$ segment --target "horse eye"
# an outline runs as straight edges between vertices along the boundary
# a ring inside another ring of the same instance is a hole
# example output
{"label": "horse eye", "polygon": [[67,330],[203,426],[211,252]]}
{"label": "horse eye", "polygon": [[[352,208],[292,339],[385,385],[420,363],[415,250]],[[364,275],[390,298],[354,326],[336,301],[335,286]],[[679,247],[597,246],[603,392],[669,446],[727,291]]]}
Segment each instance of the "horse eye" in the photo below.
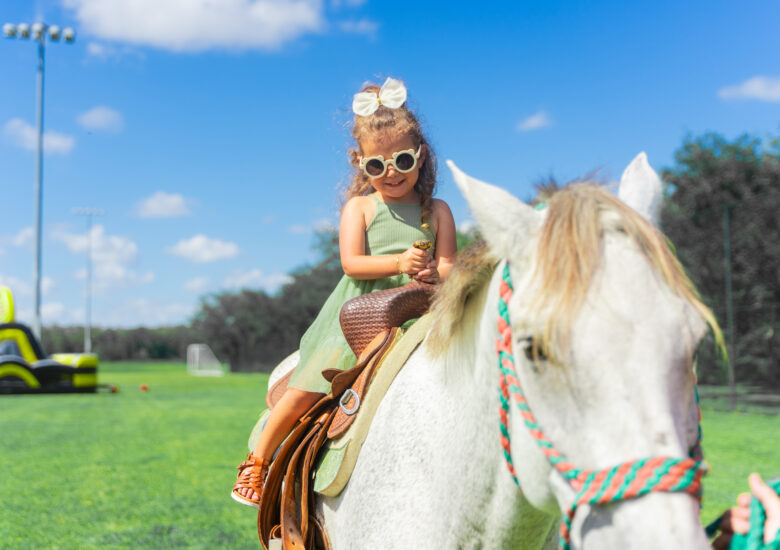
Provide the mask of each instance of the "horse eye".
{"label": "horse eye", "polygon": [[534,338],[529,336],[529,337],[522,339],[520,343],[523,351],[527,359],[532,362],[536,360],[542,361],[546,361],[547,359],[542,350],[541,346],[537,346],[536,357],[534,357],[534,347],[536,342]]}

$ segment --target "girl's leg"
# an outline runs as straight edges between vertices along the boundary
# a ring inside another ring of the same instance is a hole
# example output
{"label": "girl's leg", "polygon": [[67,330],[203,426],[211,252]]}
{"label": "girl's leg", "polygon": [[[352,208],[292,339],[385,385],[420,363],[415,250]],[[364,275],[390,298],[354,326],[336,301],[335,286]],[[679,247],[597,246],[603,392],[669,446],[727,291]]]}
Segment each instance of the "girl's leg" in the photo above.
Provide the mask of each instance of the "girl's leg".
{"label": "girl's leg", "polygon": [[[324,394],[323,393],[309,392],[295,388],[288,388],[273,409],[261,433],[256,447],[252,454],[259,459],[270,461],[275,451],[292,430],[297,422]],[[248,488],[243,488],[238,491],[246,498],[253,499],[255,494],[253,490]]]}

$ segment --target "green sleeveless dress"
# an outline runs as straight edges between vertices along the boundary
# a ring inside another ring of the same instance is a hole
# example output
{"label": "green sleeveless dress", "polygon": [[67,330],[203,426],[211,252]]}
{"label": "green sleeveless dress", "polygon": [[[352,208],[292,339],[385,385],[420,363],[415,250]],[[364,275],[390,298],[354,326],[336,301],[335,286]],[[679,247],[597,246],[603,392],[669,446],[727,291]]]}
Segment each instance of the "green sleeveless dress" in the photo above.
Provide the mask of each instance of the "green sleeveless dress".
{"label": "green sleeveless dress", "polygon": [[[327,368],[349,369],[356,364],[356,358],[343,335],[339,322],[339,313],[343,304],[350,299],[374,291],[402,286],[411,280],[407,274],[401,274],[378,279],[360,280],[344,275],[326,301],[316,318],[303,336],[300,343],[300,361],[287,386],[311,392],[330,393],[330,383],[322,377],[321,371]],[[384,203],[371,194],[376,204],[375,215],[367,227],[365,236],[366,254],[374,256],[400,254],[412,246],[415,240],[428,239],[435,243],[435,235],[432,229],[421,229],[421,208],[420,204]]]}

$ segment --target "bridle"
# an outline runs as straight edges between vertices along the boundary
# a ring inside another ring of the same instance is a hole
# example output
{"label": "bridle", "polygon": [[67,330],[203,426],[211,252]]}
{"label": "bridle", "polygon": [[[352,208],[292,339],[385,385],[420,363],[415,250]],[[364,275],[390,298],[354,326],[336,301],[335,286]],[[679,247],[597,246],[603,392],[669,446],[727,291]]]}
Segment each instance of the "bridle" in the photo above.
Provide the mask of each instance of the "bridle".
{"label": "bridle", "polygon": [[[542,430],[531,411],[518,379],[512,348],[512,336],[508,305],[513,292],[508,260],[504,266],[499,290],[498,315],[498,336],[496,346],[500,372],[499,381],[501,443],[508,470],[518,487],[522,490],[513,465],[508,421],[510,396],[515,402],[529,432],[550,463],[563,477],[576,494],[573,503],[565,510],[560,532],[559,547],[563,550],[569,550],[572,523],[578,507],[583,504],[598,505],[626,500],[652,492],[686,492],[701,500],[701,478],[707,471],[707,466],[703,459],[701,445],[701,412],[699,408],[699,424],[697,441],[690,451],[690,458],[679,458],[658,456],[629,461],[604,470],[579,469],[557,450]],[[699,401],[698,392],[694,383],[697,406]]]}

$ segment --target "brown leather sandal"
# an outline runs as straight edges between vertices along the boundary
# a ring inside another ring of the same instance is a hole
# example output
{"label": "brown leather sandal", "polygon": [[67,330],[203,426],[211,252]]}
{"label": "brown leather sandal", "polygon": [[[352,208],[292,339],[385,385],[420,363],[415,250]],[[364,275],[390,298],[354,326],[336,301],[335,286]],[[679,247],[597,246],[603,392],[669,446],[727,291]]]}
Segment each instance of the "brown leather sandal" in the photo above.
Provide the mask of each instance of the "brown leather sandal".
{"label": "brown leather sandal", "polygon": [[[246,460],[241,463],[237,468],[239,471],[237,480],[231,492],[231,497],[237,502],[260,509],[260,498],[268,473],[270,462],[256,457],[249,453]],[[248,498],[244,496],[239,492],[242,489],[251,489],[254,493],[253,498]]]}

